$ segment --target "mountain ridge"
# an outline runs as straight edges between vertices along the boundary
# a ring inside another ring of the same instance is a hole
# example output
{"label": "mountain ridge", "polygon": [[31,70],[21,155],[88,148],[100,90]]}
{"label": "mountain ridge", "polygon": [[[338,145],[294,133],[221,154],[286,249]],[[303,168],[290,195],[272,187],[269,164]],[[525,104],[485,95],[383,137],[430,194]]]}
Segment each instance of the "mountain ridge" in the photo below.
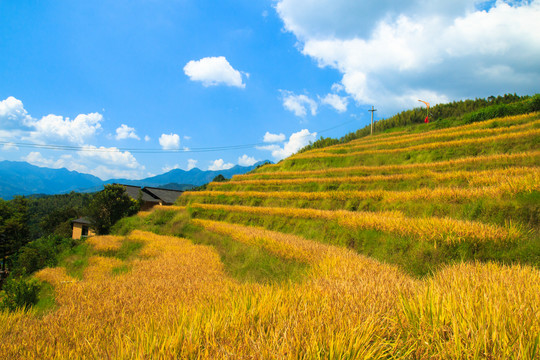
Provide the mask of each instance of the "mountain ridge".
{"label": "mountain ridge", "polygon": [[122,179],[122,178],[102,180],[95,176],[63,168],[57,169],[36,166],[23,161],[11,161],[5,160],[0,162],[0,198],[8,200],[18,195],[26,196],[40,194],[52,195],[73,192],[88,192],[99,191],[105,184],[118,183],[130,185],[157,187],[172,183],[187,185],[199,186],[209,182],[216,176],[220,174],[227,178],[248,172],[267,161],[261,161],[247,167],[237,165],[230,169],[224,170],[203,170],[195,168],[188,171],[177,169],[158,175],[138,180]]}

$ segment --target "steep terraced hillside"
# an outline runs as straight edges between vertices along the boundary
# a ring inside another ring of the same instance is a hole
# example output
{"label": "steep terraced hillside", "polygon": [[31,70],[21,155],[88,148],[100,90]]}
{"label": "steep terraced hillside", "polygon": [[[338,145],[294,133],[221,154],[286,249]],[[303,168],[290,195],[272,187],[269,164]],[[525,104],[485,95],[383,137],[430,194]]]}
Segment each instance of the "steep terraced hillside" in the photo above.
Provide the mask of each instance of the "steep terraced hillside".
{"label": "steep terraced hillside", "polygon": [[189,359],[538,359],[540,355],[540,246],[538,221],[540,180],[540,114],[536,113],[441,129],[422,125],[299,154],[223,183],[210,183],[205,190],[185,193],[175,206],[159,206],[115,224],[114,235],[91,237],[57,267],[40,270],[34,277],[54,288],[55,304],[52,308],[0,313],[0,359],[40,358]]}
{"label": "steep terraced hillside", "polygon": [[181,205],[188,205],[194,217],[262,227],[283,232],[292,233],[329,244],[345,246],[383,261],[395,263],[411,273],[421,275],[428,273],[444,263],[465,260],[516,262],[540,265],[539,227],[540,177],[540,114],[534,113],[491,120],[455,127],[425,131],[421,125],[402,131],[362,138],[348,143],[302,153],[289,157],[278,164],[265,166],[247,175],[236,176],[229,182],[209,184],[205,191],[188,192],[180,200]]}

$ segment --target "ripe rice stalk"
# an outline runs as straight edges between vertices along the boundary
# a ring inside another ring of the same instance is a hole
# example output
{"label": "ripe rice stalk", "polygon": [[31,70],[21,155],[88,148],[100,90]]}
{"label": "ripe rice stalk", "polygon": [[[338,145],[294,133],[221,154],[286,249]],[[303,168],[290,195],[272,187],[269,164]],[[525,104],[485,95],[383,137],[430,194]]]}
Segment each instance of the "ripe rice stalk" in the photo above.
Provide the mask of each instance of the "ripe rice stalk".
{"label": "ripe rice stalk", "polygon": [[540,129],[533,129],[514,133],[507,133],[479,138],[471,138],[454,140],[450,141],[434,142],[393,149],[387,149],[371,150],[355,151],[343,154],[325,153],[313,153],[309,152],[296,155],[289,158],[290,160],[297,159],[333,158],[351,157],[363,155],[384,154],[396,153],[410,151],[430,150],[435,149],[451,147],[457,147],[465,145],[480,145],[485,143],[489,143],[510,140],[514,140],[528,138],[536,139],[540,142],[539,136],[540,134]]}
{"label": "ripe rice stalk", "polygon": [[86,241],[86,243],[91,245],[96,251],[100,252],[104,252],[115,251],[119,250],[122,245],[124,238],[122,237],[110,235],[104,236],[97,236],[89,237]]}
{"label": "ripe rice stalk", "polygon": [[231,182],[252,179],[287,178],[319,176],[327,177],[330,176],[341,176],[341,174],[352,174],[360,172],[364,173],[399,172],[404,172],[426,170],[440,171],[446,169],[455,169],[464,166],[472,166],[480,164],[486,164],[491,166],[514,165],[520,162],[536,165],[540,162],[540,150],[509,154],[481,155],[435,162],[425,163],[399,164],[372,166],[358,166],[317,170],[295,171],[284,171],[246,174],[233,176]]}
{"label": "ripe rice stalk", "polygon": [[[472,135],[477,138],[496,135],[502,133],[510,133],[526,129],[535,128],[540,124],[540,120],[508,128],[501,128],[461,131],[457,131],[449,133],[437,134],[426,133],[418,134],[414,137],[402,138],[401,137],[397,140],[380,142],[373,144],[363,144],[340,149],[330,148],[331,147],[310,151],[309,155],[329,153],[333,154],[344,153],[345,149],[347,153],[364,149],[388,149],[393,146],[403,144],[410,145],[414,142],[429,143],[435,140],[440,141],[447,141],[465,138]],[[303,157],[299,154],[293,158]]]}
{"label": "ripe rice stalk", "polygon": [[469,221],[435,217],[417,218],[406,217],[401,213],[396,211],[374,212],[355,212],[340,210],[335,211],[311,209],[264,207],[255,207],[235,205],[201,204],[195,203],[190,206],[196,209],[209,210],[213,211],[218,210],[229,212],[237,212],[260,215],[281,216],[293,218],[319,219],[336,221],[339,225],[354,229],[369,229],[397,234],[404,236],[412,236],[417,237],[419,241],[430,241],[436,243],[442,241],[449,243],[458,243],[465,240],[482,242],[489,241],[516,241],[523,235],[518,233],[514,229],[510,230],[504,227],[486,224],[475,221]]}
{"label": "ripe rice stalk", "polygon": [[402,311],[399,315],[400,321],[412,335],[407,341],[414,342],[418,358],[463,359],[491,358],[496,359],[537,359],[540,355],[540,272],[535,268],[517,265],[510,266],[491,263],[474,263],[449,266],[422,282],[411,297],[402,297]]}
{"label": "ripe rice stalk", "polygon": [[[540,173],[536,172],[521,176],[500,176],[496,185],[464,188],[456,187],[421,188],[407,191],[373,190],[346,190],[309,192],[295,191],[226,191],[212,190],[185,192],[183,196],[192,197],[213,197],[224,196],[241,198],[276,199],[299,199],[311,201],[320,200],[331,200],[346,201],[350,199],[362,200],[371,199],[384,202],[411,201],[419,200],[426,201],[439,201],[460,202],[483,198],[499,198],[523,192],[540,191]],[[471,185],[475,185],[475,180],[471,180]],[[487,181],[481,179],[477,181]]]}
{"label": "ripe rice stalk", "polygon": [[[384,284],[390,292],[371,297],[376,309],[385,306],[386,318],[390,320],[389,326],[398,325],[402,332],[393,329],[394,336],[398,334],[403,343],[397,341],[392,345],[406,349],[400,356],[407,357],[413,353],[422,358],[454,359],[459,358],[532,359],[537,357],[540,334],[540,270],[530,267],[517,265],[509,266],[490,263],[485,264],[475,263],[448,266],[431,277],[421,281],[412,281],[387,268],[368,275],[365,271],[372,271],[381,266],[347,250],[321,244],[313,245],[301,238],[256,228],[205,220],[194,220],[206,229],[233,237],[239,241],[256,242],[256,239],[265,238],[268,249],[283,249],[273,243],[286,243],[300,254],[309,254],[304,259],[313,265],[312,279],[324,279],[324,289],[337,290],[335,305],[354,299],[355,304],[364,299],[355,298],[358,293],[371,294],[376,287],[364,283],[361,279],[377,279],[377,284]],[[400,300],[398,307],[379,305],[381,295],[393,304],[396,294],[393,289],[398,284],[400,290],[398,296]],[[342,354],[345,340],[338,337],[331,337],[336,346],[336,354]],[[304,296],[308,295],[304,291],[296,288]],[[396,284],[396,277],[401,279]],[[382,278],[383,274],[391,276]]]}
{"label": "ripe rice stalk", "polygon": [[185,206],[166,205],[157,205],[153,207],[153,210],[170,210],[181,211],[185,210]]}
{"label": "ripe rice stalk", "polygon": [[[493,119],[482,122],[466,125],[417,133],[407,134],[399,134],[399,136],[380,139],[376,138],[375,139],[365,138],[365,141],[354,140],[348,143],[330,146],[324,149],[334,150],[358,148],[365,146],[398,144],[423,139],[429,139],[442,138],[450,136],[463,136],[475,134],[494,134],[502,132],[510,132],[517,129],[521,129],[529,127],[533,127],[538,123],[538,119],[539,113],[527,114]],[[503,127],[491,128],[489,126],[494,123],[503,124]],[[527,123],[523,124],[524,121],[528,121]]]}
{"label": "ripe rice stalk", "polygon": [[[536,358],[540,322],[540,272],[535,268],[492,264],[461,264],[449,266],[432,277],[421,280],[413,279],[395,267],[375,261],[346,249],[311,242],[298,237],[254,228],[201,220],[195,220],[209,230],[229,235],[239,241],[259,245],[270,251],[309,262],[312,269],[307,280],[297,283],[265,285],[236,283],[225,276],[216,253],[207,247],[194,245],[184,239],[136,231],[131,237],[159,250],[154,258],[131,260],[132,270],[120,276],[107,276],[104,270],[112,265],[104,259],[93,260],[87,269],[105,275],[98,279],[91,276],[80,281],[54,284],[59,309],[43,317],[36,317],[30,312],[0,313],[0,337],[0,357],[5,359],[60,358],[176,359],[181,358],[213,359],[220,358],[347,358],[362,359],[385,358],[399,359],[422,358],[450,359],[461,358]],[[55,268],[40,271],[41,276],[59,279],[66,275]]]}
{"label": "ripe rice stalk", "polygon": [[208,184],[207,188],[212,189],[230,186],[254,185],[264,186],[268,185],[281,186],[285,185],[314,183],[323,184],[345,184],[366,183],[386,181],[400,181],[424,179],[431,179],[436,181],[459,180],[469,181],[470,184],[475,186],[482,185],[493,185],[509,177],[522,176],[533,173],[538,175],[540,172],[540,167],[512,167],[508,168],[474,171],[455,170],[442,172],[436,172],[429,170],[425,170],[408,173],[403,173],[384,175],[322,177],[307,177],[292,179],[256,179],[236,180],[228,182],[215,182]]}
{"label": "ripe rice stalk", "polygon": [[66,275],[63,268],[43,269],[35,276],[54,285],[58,309],[44,317],[34,317],[31,313],[3,319],[9,327],[9,333],[4,326],[0,333],[5,341],[0,346],[0,358],[8,359],[51,358],[153,358],[160,357],[175,358],[180,350],[176,330],[177,320],[181,319],[186,310],[209,299],[219,299],[223,297],[223,290],[237,286],[223,273],[223,267],[216,252],[209,247],[192,244],[184,239],[135,231],[127,239],[131,241],[141,241],[152,250],[152,257],[130,261],[131,271],[118,276],[112,275],[112,269],[125,263],[117,258],[96,256],[90,258],[82,280],[75,281]]}

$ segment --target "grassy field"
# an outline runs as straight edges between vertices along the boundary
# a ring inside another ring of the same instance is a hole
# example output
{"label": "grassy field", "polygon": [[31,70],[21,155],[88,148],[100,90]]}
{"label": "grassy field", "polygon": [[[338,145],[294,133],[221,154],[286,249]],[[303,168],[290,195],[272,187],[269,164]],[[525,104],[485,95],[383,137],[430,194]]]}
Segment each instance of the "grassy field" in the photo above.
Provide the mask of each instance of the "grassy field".
{"label": "grassy field", "polygon": [[0,312],[0,358],[62,358],[317,359],[540,359],[540,152],[539,113],[533,113],[439,129],[420,125],[295,155],[275,165],[265,166],[227,182],[209,184],[205,190],[186,192],[175,206],[160,207],[117,222],[111,235],[90,238],[59,266],[42,270],[34,276],[47,284],[55,304],[26,311]]}

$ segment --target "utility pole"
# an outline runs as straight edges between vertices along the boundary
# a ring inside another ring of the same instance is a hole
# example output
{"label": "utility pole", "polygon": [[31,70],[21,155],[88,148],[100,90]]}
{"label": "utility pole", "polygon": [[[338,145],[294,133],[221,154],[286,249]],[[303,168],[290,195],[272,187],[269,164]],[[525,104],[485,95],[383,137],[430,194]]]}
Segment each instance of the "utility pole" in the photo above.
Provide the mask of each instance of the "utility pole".
{"label": "utility pole", "polygon": [[367,111],[371,112],[371,135],[373,135],[373,120],[374,112],[378,110],[373,108],[375,107],[373,106],[372,105],[372,109]]}

